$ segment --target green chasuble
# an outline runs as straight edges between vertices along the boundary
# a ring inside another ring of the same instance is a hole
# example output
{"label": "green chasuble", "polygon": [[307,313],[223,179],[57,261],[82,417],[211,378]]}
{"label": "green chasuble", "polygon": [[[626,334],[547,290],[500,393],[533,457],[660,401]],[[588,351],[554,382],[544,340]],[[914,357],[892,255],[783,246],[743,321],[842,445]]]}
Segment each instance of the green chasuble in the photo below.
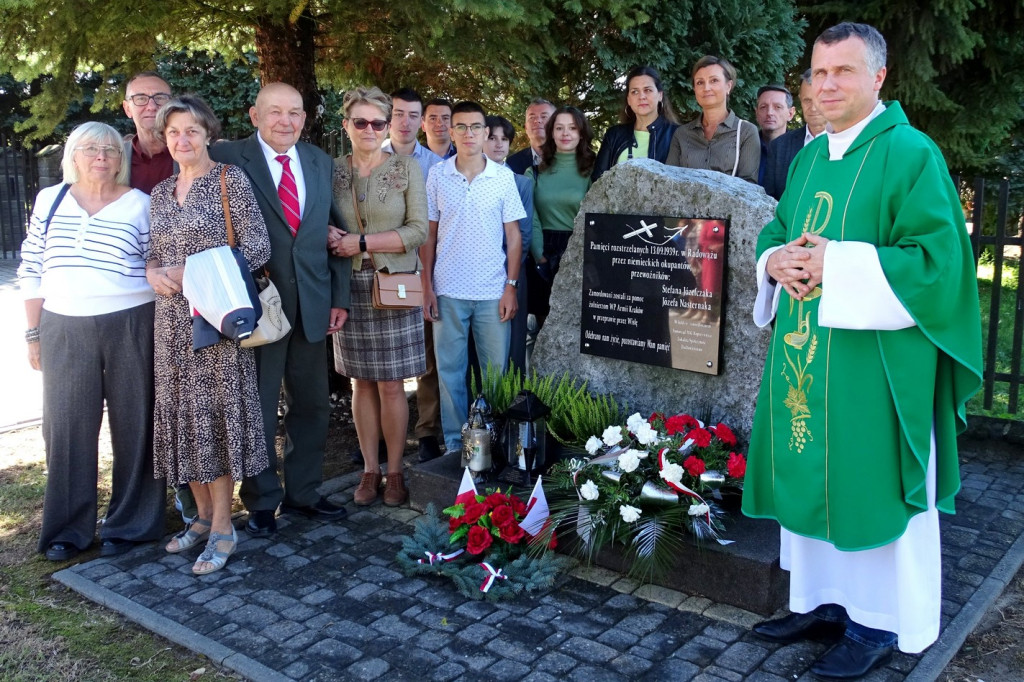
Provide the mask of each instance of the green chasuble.
{"label": "green chasuble", "polygon": [[757,255],[811,232],[831,240],[864,242],[876,246],[882,272],[917,326],[893,331],[855,330],[821,327],[817,324],[820,287],[798,302],[782,290],[755,413],[744,489],[743,510],[748,516],[774,518],[793,533],[830,542],[840,550],[863,550],[887,544],[902,535],[911,516],[927,508],[925,481],[933,425],[936,439],[936,507],[951,514],[960,484],[955,437],[966,426],[965,402],[981,385],[981,334],[976,275],[960,202],[940,151],[928,137],[910,126],[899,104],[894,101],[865,127],[840,160],[829,160],[827,136],[821,136],[803,148],[793,161],[775,219],[760,232]]}

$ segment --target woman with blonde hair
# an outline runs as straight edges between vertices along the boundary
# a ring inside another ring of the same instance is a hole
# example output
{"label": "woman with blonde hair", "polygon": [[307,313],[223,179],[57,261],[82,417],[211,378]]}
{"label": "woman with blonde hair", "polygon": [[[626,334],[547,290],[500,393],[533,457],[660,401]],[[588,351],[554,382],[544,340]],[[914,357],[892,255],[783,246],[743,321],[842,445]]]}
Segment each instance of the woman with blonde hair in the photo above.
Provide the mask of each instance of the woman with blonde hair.
{"label": "woman with blonde hair", "polygon": [[364,472],[353,498],[357,505],[371,505],[377,498],[381,481],[379,443],[382,436],[386,445],[387,479],[382,501],[389,506],[401,505],[408,498],[402,466],[408,423],[408,407],[403,380],[424,374],[426,367],[421,308],[380,309],[373,307],[372,288],[376,270],[392,273],[419,272],[418,248],[426,239],[428,226],[426,191],[422,172],[415,159],[384,151],[380,148],[388,133],[392,107],[390,98],[376,87],[349,90],[343,99],[344,129],[352,143],[352,154],[335,160],[334,197],[345,222],[345,233],[331,248],[335,255],[352,258],[351,306],[346,324],[333,338],[336,371],[353,382],[352,412],[364,462]]}

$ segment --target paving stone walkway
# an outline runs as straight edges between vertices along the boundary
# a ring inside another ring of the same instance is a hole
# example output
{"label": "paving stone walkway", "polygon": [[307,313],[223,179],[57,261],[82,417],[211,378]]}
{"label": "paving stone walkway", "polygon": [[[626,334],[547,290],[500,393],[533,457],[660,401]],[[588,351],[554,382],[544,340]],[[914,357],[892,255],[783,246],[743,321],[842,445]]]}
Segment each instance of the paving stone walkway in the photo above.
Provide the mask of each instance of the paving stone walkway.
{"label": "paving stone walkway", "polygon": [[[828,646],[820,641],[783,646],[760,641],[748,629],[761,616],[695,596],[639,584],[604,569],[577,569],[548,592],[494,605],[462,598],[450,583],[439,578],[404,578],[393,559],[417,512],[406,508],[390,509],[378,504],[363,510],[350,505],[348,518],[332,524],[283,515],[274,539],[252,539],[239,532],[239,548],[224,570],[198,578],[189,572],[195,552],[169,556],[156,545],[141,546],[123,556],[80,564],[55,574],[57,580],[152,630],[254,680],[568,680],[586,682],[621,680],[746,680],[772,682],[812,679],[807,669]],[[943,631],[938,642],[920,657],[898,653],[889,665],[864,679],[874,682],[934,680],[1024,561],[1024,462],[1014,447],[991,441],[973,443],[964,448],[964,487],[955,516],[943,518],[944,597],[942,607]],[[359,473],[325,483],[332,500],[349,504]]]}

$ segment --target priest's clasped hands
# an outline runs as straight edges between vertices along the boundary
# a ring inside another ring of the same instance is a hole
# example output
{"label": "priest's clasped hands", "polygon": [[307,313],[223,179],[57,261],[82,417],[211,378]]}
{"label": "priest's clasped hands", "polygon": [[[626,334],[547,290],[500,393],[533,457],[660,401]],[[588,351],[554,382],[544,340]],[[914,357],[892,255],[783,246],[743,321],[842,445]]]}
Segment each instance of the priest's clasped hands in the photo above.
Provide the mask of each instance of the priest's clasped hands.
{"label": "priest's clasped hands", "polygon": [[795,299],[800,300],[809,293],[822,282],[822,277],[825,249],[830,240],[819,235],[805,232],[798,238],[777,249],[768,259],[766,265],[766,272]]}

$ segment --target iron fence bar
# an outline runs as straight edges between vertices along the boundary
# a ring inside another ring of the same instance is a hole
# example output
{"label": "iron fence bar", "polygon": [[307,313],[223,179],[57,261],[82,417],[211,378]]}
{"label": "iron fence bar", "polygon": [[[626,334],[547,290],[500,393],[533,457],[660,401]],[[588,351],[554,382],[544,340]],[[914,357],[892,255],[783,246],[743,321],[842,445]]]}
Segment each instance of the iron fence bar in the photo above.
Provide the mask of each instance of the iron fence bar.
{"label": "iron fence bar", "polygon": [[975,178],[974,206],[973,204],[971,243],[972,243],[974,260],[976,264],[979,262],[982,239],[982,232],[985,178]]}
{"label": "iron fence bar", "polygon": [[[1006,244],[1016,241],[1021,251],[1018,258],[1017,281],[1013,326],[1013,338],[1011,346],[1011,361],[1008,396],[1008,411],[1012,414],[1016,414],[1019,408],[1019,399],[1020,389],[1023,381],[1021,369],[1022,339],[1024,341],[1024,291],[1020,282],[1021,268],[1020,256],[1024,256],[1024,233],[1018,217],[1016,240],[1012,240],[1007,235]],[[1001,182],[1000,195],[1000,211],[1005,234],[1006,217],[1009,201],[1009,181],[1005,179]]]}
{"label": "iron fence bar", "polygon": [[[992,409],[993,404],[998,343],[999,317],[1001,294],[1003,251],[1001,244],[1005,233],[1003,224],[997,219],[993,244],[993,274],[990,294],[988,335],[984,360],[984,373],[985,377],[983,403],[985,409]],[[979,202],[979,194],[975,194],[975,208],[976,212],[983,207],[984,199]],[[978,217],[979,221],[975,223],[975,231],[982,231],[981,213]],[[983,195],[985,182],[982,178],[977,184],[981,189]],[[1002,207],[997,206],[997,211]]]}

